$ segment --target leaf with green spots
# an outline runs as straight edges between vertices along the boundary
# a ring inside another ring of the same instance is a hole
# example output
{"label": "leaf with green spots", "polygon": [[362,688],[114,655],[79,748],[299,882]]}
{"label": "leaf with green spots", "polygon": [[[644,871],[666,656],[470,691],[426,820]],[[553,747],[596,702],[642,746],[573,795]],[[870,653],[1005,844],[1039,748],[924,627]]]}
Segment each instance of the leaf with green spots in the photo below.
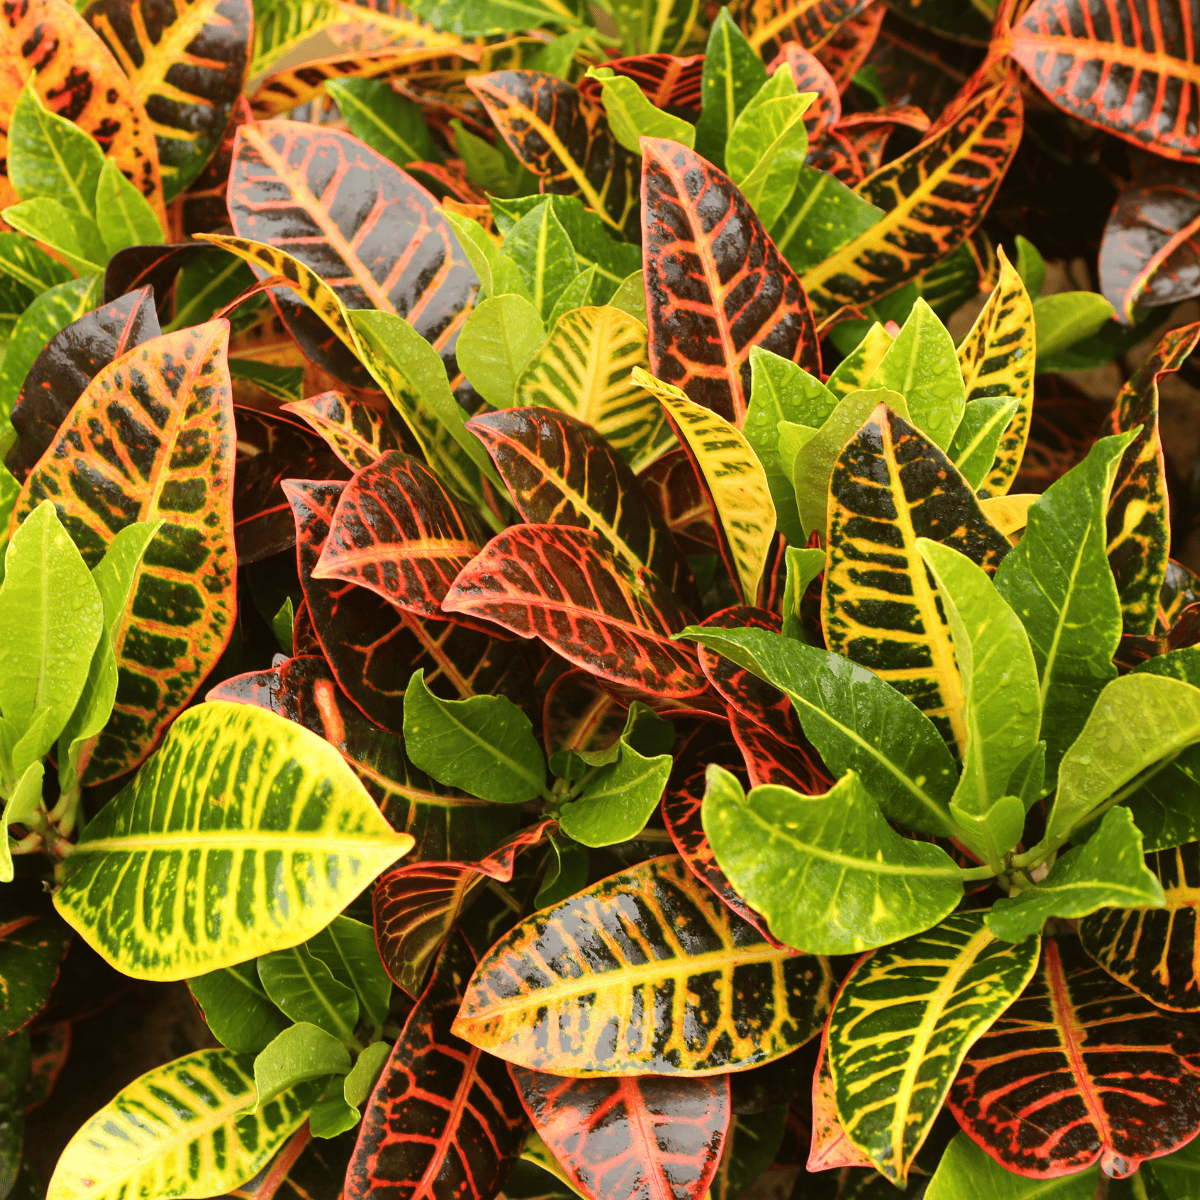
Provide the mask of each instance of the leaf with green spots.
{"label": "leaf with green spots", "polygon": [[903,1187],[914,1159],[931,1130],[962,1061],[972,1045],[1021,993],[1037,967],[1040,945],[1038,938],[1016,946],[997,940],[985,926],[983,912],[954,913],[926,932],[877,950],[855,965],[840,991],[828,1024],[827,1051],[838,1118],[850,1140],[893,1185]]}
{"label": "leaf with green spots", "polygon": [[805,796],[786,787],[765,785],[745,794],[735,776],[715,764],[708,768],[702,823],[718,863],[739,895],[768,921],[772,934],[786,944],[813,954],[855,954],[925,930],[954,909],[964,895],[961,874],[951,858],[936,845],[904,839],[892,829],[857,774],[849,770],[825,795]]}
{"label": "leaf with green spots", "polygon": [[62,1153],[49,1185],[46,1200],[119,1200],[136,1195],[165,1199],[226,1194],[255,1176],[303,1122],[322,1089],[319,1082],[303,1083],[279,1096],[254,1115],[247,1112],[256,1102],[251,1058],[223,1050],[205,1050],[182,1057],[137,1078],[80,1128]]}
{"label": "leaf with green spots", "polygon": [[[60,914],[106,960],[136,978],[167,980],[192,977],[306,940],[321,929],[382,871],[413,846],[411,836],[393,832],[366,791],[335,748],[313,733],[264,709],[218,701],[195,706],[176,719],[161,748],[130,783],[89,822],[65,866],[53,901]],[[184,862],[208,862],[204,892],[189,887]],[[151,882],[140,884],[151,858],[162,866]],[[268,869],[274,886],[264,885]]]}

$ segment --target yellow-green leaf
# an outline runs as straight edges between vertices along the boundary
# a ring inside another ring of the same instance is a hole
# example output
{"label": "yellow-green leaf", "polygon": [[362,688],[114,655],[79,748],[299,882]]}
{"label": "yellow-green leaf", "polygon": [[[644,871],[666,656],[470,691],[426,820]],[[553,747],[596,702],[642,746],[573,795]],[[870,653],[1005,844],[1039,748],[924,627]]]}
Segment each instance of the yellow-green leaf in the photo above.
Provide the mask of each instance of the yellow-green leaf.
{"label": "yellow-green leaf", "polygon": [[175,1200],[222,1195],[253,1177],[301,1124],[324,1086],[322,1079],[302,1083],[250,1114],[257,1097],[253,1080],[253,1057],[224,1050],[205,1050],[178,1059],[139,1077],[81,1127],[62,1153],[49,1186],[46,1200]]}
{"label": "yellow-green leaf", "polygon": [[125,974],[144,979],[171,980],[199,975],[303,942],[328,924],[363,888],[414,844],[411,836],[394,832],[334,746],[300,726],[261,708],[218,701],[191,708],[175,721],[162,747],[90,823],[63,868],[63,878],[54,898],[57,910],[97,952]]}
{"label": "yellow-green leaf", "polygon": [[633,370],[633,382],[656,395],[711,497],[716,516],[722,555],[744,603],[755,604],[776,523],[776,512],[764,470],[748,441],[736,427],[714,412],[689,400],[679,388],[660,382],[638,367]]}
{"label": "yellow-green leaf", "polygon": [[1019,403],[1000,442],[993,465],[978,490],[981,497],[998,497],[1008,492],[1020,467],[1027,443],[1033,404],[1036,337],[1032,303],[1021,277],[1005,256],[1002,248],[998,250],[1000,269],[999,281],[972,328],[958,348],[958,359],[966,387],[968,402],[982,398],[1006,396],[1015,398]]}

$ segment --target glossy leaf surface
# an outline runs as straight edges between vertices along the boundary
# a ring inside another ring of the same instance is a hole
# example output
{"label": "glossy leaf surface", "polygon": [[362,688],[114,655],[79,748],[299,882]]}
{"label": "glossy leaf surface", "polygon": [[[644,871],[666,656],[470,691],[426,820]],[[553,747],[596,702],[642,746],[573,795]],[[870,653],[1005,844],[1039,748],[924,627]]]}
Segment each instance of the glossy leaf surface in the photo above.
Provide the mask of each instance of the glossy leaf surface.
{"label": "glossy leaf surface", "polygon": [[1200,982],[1196,969],[1196,922],[1198,894],[1200,890],[1200,843],[1194,843],[1148,855],[1145,864],[1161,883],[1165,906],[1157,908],[1116,906],[1099,910],[1080,922],[1079,931],[1084,948],[1110,975],[1146,998],[1158,1008],[1191,1013],[1200,1009]]}
{"label": "glossy leaf surface", "polygon": [[733,775],[711,766],[703,809],[704,827],[719,863],[740,895],[768,920],[772,934],[786,944],[813,953],[843,954],[860,952],[926,929],[950,912],[962,897],[962,882],[953,861],[939,847],[902,838],[892,830],[855,773],[847,772],[824,796],[802,796],[786,787],[762,786],[745,795]]}
{"label": "glossy leaf surface", "polygon": [[601,533],[556,525],[517,526],[495,537],[457,578],[443,604],[444,610],[490,620],[525,638],[538,637],[565,658],[599,676],[652,695],[681,699],[702,693],[708,686],[691,652],[670,638],[687,624],[688,615],[664,583],[607,552]]}
{"label": "glossy leaf surface", "polygon": [[267,994],[260,980],[256,961],[252,960],[189,979],[188,987],[211,1032],[226,1048],[240,1054],[257,1054],[288,1026],[288,1019]]}
{"label": "glossy leaf surface", "polygon": [[1157,153],[1176,159],[1194,159],[1200,151],[1195,122],[1194,90],[1200,77],[1197,73],[1196,32],[1186,8],[1176,0],[1157,7],[1154,21],[1139,21],[1136,8],[1127,0],[1108,0],[1101,4],[1086,4],[1078,0],[1037,0],[1012,29],[1012,54],[1051,101],[1071,115],[1105,129],[1137,145],[1151,144]]}
{"label": "glossy leaf surface", "polygon": [[320,558],[311,572],[314,579],[343,580],[371,590],[396,607],[421,616],[440,617],[442,600],[456,575],[479,550],[486,536],[474,513],[464,512],[436,477],[422,462],[398,451],[389,451],[357,472],[341,493]]}
{"label": "glossy leaf surface", "polygon": [[1014,73],[1003,83],[977,94],[950,125],[865,180],[856,190],[861,197],[884,211],[884,217],[821,263],[807,270],[801,280],[818,320],[832,315],[840,306],[870,303],[915,278],[962,243],[982,218],[1017,148],[1023,126],[1022,104]]}
{"label": "glossy leaf surface", "polygon": [[828,647],[870,668],[911,699],[963,748],[967,740],[962,713],[962,684],[935,588],[917,561],[916,538],[926,536],[958,551],[992,573],[1010,548],[1008,541],[985,517],[973,492],[937,447],[884,405],[880,405],[841,452],[830,485],[828,540],[829,560],[825,573],[822,620]]}
{"label": "glossy leaf surface", "polygon": [[[831,998],[831,978],[825,961],[774,949],[698,882],[676,856],[654,859],[606,879],[514,928],[483,957],[468,989],[454,1030],[479,1046],[518,1065],[574,1075],[715,1074],[768,1061],[807,1041],[821,1024]],[[638,938],[617,955],[613,948],[623,944],[627,905],[632,901],[640,911]],[[612,1016],[602,1027],[589,1020],[599,1004]]]}
{"label": "glossy leaf surface", "polygon": [[1193,1137],[1200,1124],[1200,1074],[1196,1074],[1199,1045],[1191,1028],[1163,1015],[1088,960],[1077,940],[1070,937],[1046,940],[1038,969],[1021,996],[972,1047],[951,1090],[948,1104],[966,1133],[1004,1167],[1018,1174],[1044,1179],[1075,1173],[1098,1162],[1105,1173],[1120,1179],[1132,1173],[1143,1160],[1167,1154]]}
{"label": "glossy leaf surface", "polygon": [[616,142],[600,109],[580,96],[572,86],[554,76],[535,71],[500,71],[472,77],[468,84],[487,110],[519,161],[540,179],[541,191],[578,197],[617,231],[633,235],[637,229],[636,158]]}
{"label": "glossy leaf surface", "polygon": [[357,1200],[390,1192],[419,1200],[429,1200],[449,1194],[479,1200],[495,1195],[519,1155],[528,1123],[504,1063],[455,1037],[452,1027],[475,961],[461,934],[455,934],[442,951],[429,984],[408,1018],[372,1094],[346,1178],[345,1200]]}
{"label": "glossy leaf surface", "polygon": [[251,1059],[223,1050],[205,1050],[176,1060],[140,1076],[82,1126],[64,1150],[49,1186],[48,1200],[72,1200],[84,1196],[111,1200],[137,1193],[167,1198],[225,1191],[250,1179],[305,1119],[321,1088],[317,1082],[302,1084],[280,1096],[251,1117],[243,1111],[256,1101]]}
{"label": "glossy leaf surface", "polygon": [[43,1008],[58,974],[71,937],[69,928],[40,905],[36,907],[17,904],[10,899],[5,906],[4,919],[0,927],[0,1030],[6,1038],[26,1026]]}
{"label": "glossy leaf surface", "polygon": [[[298,726],[259,709],[214,702],[194,708],[176,720],[160,752],[86,828],[54,897],[57,910],[101,955],[128,974],[151,979],[186,978],[303,941],[321,928],[381,871],[412,847],[408,835],[394,833],[335,749]],[[263,871],[267,862],[278,862],[279,880],[268,889]],[[153,871],[143,893],[140,879]]]}
{"label": "glossy leaf surface", "polygon": [[752,604],[756,602],[777,517],[766,475],[751,446],[738,429],[718,413],[685,397],[675,386],[667,387],[635,368],[634,379],[656,395],[709,498],[714,512],[721,554],[743,603]]}
{"label": "glossy leaf surface", "polygon": [[180,0],[168,7],[141,0],[135,6],[116,0],[95,0],[84,9],[84,17],[101,36],[130,79],[149,116],[157,143],[165,200],[170,201],[195,179],[220,143],[245,82],[254,14],[249,0]]}
{"label": "glossy leaf surface", "polygon": [[1157,600],[1163,583],[1169,554],[1169,502],[1166,487],[1165,465],[1159,431],[1159,380],[1163,374],[1177,370],[1200,339],[1200,322],[1170,331],[1117,396],[1112,418],[1112,432],[1121,433],[1140,425],[1140,432],[1125,452],[1112,487],[1108,518],[1108,555],[1120,595],[1125,633],[1148,634],[1153,630]]}
{"label": "glossy leaf surface", "polygon": [[[349,135],[304,124],[269,121],[245,124],[238,131],[230,177],[229,210],[235,233],[290,253],[327,282],[346,309],[374,308],[403,316],[441,355],[452,380],[458,375],[452,349],[478,283],[449,226],[426,191],[391,162]],[[325,334],[323,325],[315,335],[293,298],[275,292],[275,303],[307,354],[313,356]],[[324,365],[337,365],[326,354]]]}
{"label": "glossy leaf surface", "polygon": [[658,139],[643,140],[642,202],[649,325],[649,358],[652,375],[682,389],[693,402],[740,426],[745,416],[750,390],[750,348],[755,344],[815,371],[820,363],[812,315],[804,291],[743,196],[725,175],[688,148]]}
{"label": "glossy leaf surface", "polygon": [[1034,937],[1017,946],[996,940],[984,926],[982,912],[951,914],[929,931],[876,951],[856,965],[842,987],[830,1018],[827,1047],[838,1114],[851,1142],[865,1152],[886,1178],[902,1184],[915,1156],[931,1128],[962,1061],[971,1045],[1022,992],[1037,967],[1040,942]]}
{"label": "glossy leaf surface", "polygon": [[771,53],[771,47],[794,40],[812,51],[821,47],[835,35],[843,23],[867,7],[865,0],[837,0],[821,3],[816,0],[757,0],[740,10],[741,23],[753,47],[765,56]]}
{"label": "glossy leaf surface", "polygon": [[387,413],[364,402],[330,391],[281,406],[281,410],[299,417],[320,434],[345,465],[353,471],[362,470],[388,451],[400,449],[400,442]]}
{"label": "glossy leaf surface", "polygon": [[89,760],[89,783],[115,778],[142,760],[217,661],[231,633],[235,609],[232,515],[233,417],[226,355],[228,324],[219,320],[144,342],[126,358],[105,367],[92,380],[60,430],[54,446],[27,479],[13,515],[18,522],[43,499],[52,497],[86,562],[94,566],[116,533],[133,522],[162,519],[164,523],[137,570],[132,602],[111,634],[121,673],[114,713]]}
{"label": "glossy leaf surface", "polygon": [[513,1065],[509,1070],[535,1129],[553,1152],[572,1187],[589,1200],[631,1200],[648,1195],[673,1200],[701,1200],[715,1176],[730,1117],[729,1077],[696,1078],[644,1076],[592,1079],[563,1077]]}
{"label": "glossy leaf surface", "polygon": [[411,995],[418,996],[430,964],[454,926],[489,878],[504,883],[512,880],[515,859],[520,852],[541,842],[554,824],[545,821],[518,831],[476,862],[449,861],[413,862],[400,866],[380,879],[375,889],[373,903],[376,934],[381,959],[396,984]]}
{"label": "glossy leaf surface", "polygon": [[508,490],[511,500],[526,523],[583,527],[601,533],[606,548],[633,567],[643,566],[680,595],[694,593],[690,571],[663,520],[639,488],[633,472],[599,432],[583,421],[550,409],[516,408],[473,417],[467,427],[483,442]]}

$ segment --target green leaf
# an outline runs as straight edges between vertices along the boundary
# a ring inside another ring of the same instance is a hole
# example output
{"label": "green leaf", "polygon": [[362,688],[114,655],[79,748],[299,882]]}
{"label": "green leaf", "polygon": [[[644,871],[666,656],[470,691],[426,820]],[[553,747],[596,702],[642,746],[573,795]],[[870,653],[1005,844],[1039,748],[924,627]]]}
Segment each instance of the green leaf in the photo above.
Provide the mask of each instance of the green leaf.
{"label": "green leaf", "polygon": [[915,830],[946,835],[952,828],[948,806],[957,781],[957,771],[950,750],[932,722],[913,704],[873,672],[839,655],[763,630],[689,627],[680,634],[706,645],[785,692],[791,699],[805,733],[835,777],[853,769],[888,818]]}
{"label": "green leaf", "polygon": [[582,28],[559,36],[534,51],[527,61],[527,69],[539,71],[556,76],[570,83],[577,74],[575,67],[575,58],[582,44],[591,34],[590,30]]}
{"label": "green leaf", "polygon": [[338,1039],[316,1025],[301,1021],[285,1029],[254,1059],[254,1074],[257,1102],[251,1111],[257,1112],[266,1104],[297,1084],[331,1075],[347,1075],[352,1067],[349,1051]]}
{"label": "green leaf", "polygon": [[36,710],[45,706],[49,711],[42,729],[40,749],[31,756],[38,758],[48,750],[69,719],[87,680],[91,659],[105,621],[100,592],[72,539],[61,525],[53,502],[48,500],[39,505],[15,532],[6,551],[4,583],[0,587],[0,641],[4,646],[4,669],[0,674],[0,711],[22,731],[28,728]]}
{"label": "green leaf", "polygon": [[503,33],[514,33],[544,26],[571,29],[589,24],[583,9],[567,0],[416,0],[409,8],[437,29],[467,37],[475,37]]}
{"label": "green leaf", "polygon": [[72,280],[72,273],[69,268],[58,262],[28,238],[15,232],[0,233],[0,270],[37,295],[49,288]]}
{"label": "green leaf", "polygon": [[360,1119],[360,1112],[346,1102],[343,1094],[335,1087],[341,1080],[335,1080],[332,1093],[328,1093],[314,1105],[309,1115],[309,1131],[313,1137],[328,1139],[336,1138],[356,1126]]}
{"label": "green leaf", "polygon": [[1091,449],[1086,459],[1049,487],[1029,508],[1027,526],[1021,539],[1000,564],[994,584],[1025,625],[1039,672],[1048,786],[1053,784],[1062,755],[1080,733],[1102,689],[1117,674],[1112,659],[1118,648],[1122,630],[1120,601],[1107,556],[1106,516],[1110,491],[1121,456],[1133,437],[1132,433],[1100,439]]}
{"label": "green leaf", "polygon": [[225,1048],[240,1054],[257,1054],[289,1025],[289,1020],[271,1000],[262,986],[256,961],[252,960],[189,979],[188,986],[212,1034]]}
{"label": "green leaf", "polygon": [[938,846],[903,838],[892,829],[857,775],[850,770],[823,796],[806,796],[785,787],[767,785],[744,794],[735,776],[714,764],[709,767],[702,813],[703,826],[717,861],[739,895],[768,921],[772,933],[785,944],[813,954],[855,954],[927,929],[953,910],[963,896],[960,871]]}
{"label": "green leaf", "polygon": [[293,654],[293,635],[295,618],[292,598],[288,595],[271,621],[271,628],[282,651],[290,658]]}
{"label": "green leaf", "polygon": [[949,457],[973,489],[981,488],[995,462],[997,450],[1013,416],[1020,407],[1020,401],[1011,397],[999,396],[972,400],[966,404],[962,419],[947,452]]}
{"label": "green leaf", "polygon": [[1200,741],[1200,688],[1166,677],[1141,673],[1115,678],[1103,689],[1081,733],[1062,758],[1058,775],[1058,788],[1042,845],[1053,848],[1067,840],[1075,827],[1088,820],[1106,800],[1145,770]]}
{"label": "green leaf", "polygon": [[[410,835],[394,832],[335,747],[298,724],[259,707],[213,700],[189,709],[174,721],[160,749],[89,823],[65,864],[54,900],[56,909],[108,963],[137,978],[164,980],[188,978],[301,942],[320,930],[377,876],[414,845]],[[185,862],[203,873],[203,891],[186,872]],[[153,860],[155,874],[144,880]]]}
{"label": "green leaf", "polygon": [[320,1083],[308,1082],[282,1094],[257,1113],[247,1112],[256,1102],[250,1058],[224,1050],[202,1050],[145,1073],[82,1125],[61,1155],[48,1188],[47,1200],[125,1200],[136,1195],[161,1200],[226,1194],[254,1177],[301,1126],[320,1091]]}
{"label": "green leaf", "polygon": [[578,799],[563,806],[560,813],[560,827],[567,836],[588,847],[601,847],[631,840],[642,831],[662,797],[674,761],[669,753],[646,758],[622,739],[616,761],[599,769],[586,785]]}
{"label": "green leaf", "polygon": [[1103,1178],[1099,1166],[1079,1173],[1050,1179],[1025,1177],[1009,1172],[964,1133],[959,1131],[944,1153],[925,1194],[925,1200],[961,1200],[965,1197],[979,1197],[988,1200],[1093,1200],[1099,1181]]}
{"label": "green leaf", "polygon": [[[562,293],[579,273],[572,243],[550,204],[541,204],[519,219],[505,237],[501,253],[515,263],[525,282],[528,296],[544,322],[549,317]],[[484,336],[498,337],[519,345],[522,340],[510,333],[508,324],[488,326],[485,321]],[[537,343],[513,373],[514,382],[519,369],[545,339],[544,327],[535,321],[529,321],[530,337],[538,337]],[[506,313],[504,321],[515,319]],[[516,320],[524,319],[518,310]]]}
{"label": "green leaf", "polygon": [[164,521],[156,520],[149,522],[134,522],[118,532],[92,573],[103,606],[103,626],[89,665],[87,679],[76,706],[60,735],[58,749],[60,786],[64,792],[79,785],[78,766],[85,744],[100,733],[109,719],[116,698],[119,674],[112,636],[128,605],[135,575],[144,553]]}
{"label": "green leaf", "polygon": [[348,1046],[356,1046],[354,1031],[359,1019],[359,1002],[354,989],[338,981],[328,967],[311,953],[305,944],[261,956],[258,960],[258,973],[264,989],[269,997],[293,1022],[310,1022]]}
{"label": "green leaf", "polygon": [[905,400],[899,393],[881,388],[851,392],[843,398],[817,432],[800,450],[793,462],[793,482],[800,519],[806,537],[816,530],[824,540],[826,534],[829,486],[835,463],[849,440],[880,403],[885,403],[893,411],[907,420],[909,416]]}
{"label": "green leaf", "polygon": [[765,1111],[748,1114],[736,1112],[731,1116],[720,1163],[713,1178],[709,1194],[712,1200],[734,1200],[764,1175],[779,1151],[784,1136],[789,1107],[782,1105]]}
{"label": "green leaf", "polygon": [[165,239],[163,230],[153,209],[138,189],[125,178],[112,159],[106,159],[96,191],[96,219],[109,257],[121,250],[136,245],[161,244]]}
{"label": "green leaf", "polygon": [[488,297],[513,293],[531,301],[531,296],[521,271],[511,257],[507,256],[477,222],[459,213],[443,209],[443,214],[453,227],[458,240],[480,280],[483,294]]}
{"label": "green leaf", "polygon": [[867,386],[871,388],[888,388],[904,396],[912,422],[943,450],[948,448],[961,421],[966,403],[966,390],[959,367],[954,342],[948,331],[924,299],[918,297],[907,320],[871,376]]}
{"label": "green leaf", "polygon": [[539,308],[518,294],[492,296],[476,307],[462,328],[456,348],[456,355],[460,368],[484,398],[499,408],[513,407],[516,381],[522,369],[547,339]]}
{"label": "green leaf", "polygon": [[799,276],[825,260],[882,219],[883,211],[870,203],[832,175],[807,165],[802,167],[788,203],[769,229],[772,240]]}
{"label": "green leaf", "polygon": [[535,910],[555,905],[575,894],[587,885],[589,869],[589,856],[586,847],[550,835],[549,839],[551,853],[547,857],[547,862],[534,903]]}
{"label": "green leaf", "polygon": [[824,570],[826,559],[825,552],[818,548],[802,548],[787,545],[785,552],[786,578],[782,607],[783,635],[791,639],[805,641],[800,614],[800,605],[806,589]]}
{"label": "green leaf", "polygon": [[766,228],[770,228],[789,203],[808,149],[808,138],[803,116],[815,98],[815,93],[798,94],[790,68],[785,65],[776,70],[770,79],[749,102],[735,121],[726,148],[726,170],[752,206]]}
{"label": "green leaf", "polygon": [[418,161],[439,162],[441,157],[419,106],[411,100],[398,94],[386,80],[348,77],[326,81],[325,90],[335,101],[352,134],[401,168]]}
{"label": "green leaf", "polygon": [[644,277],[643,272],[639,270],[622,280],[607,303],[632,316],[643,324],[647,323]]}
{"label": "green leaf", "polygon": [[[961,776],[951,803],[952,813],[982,818],[1005,793],[1010,777],[1036,745],[1041,717],[1038,674],[1027,634],[1017,615],[1002,598],[984,570],[954,548],[920,537],[916,544],[935,577],[945,609],[964,692],[964,719],[967,735]],[[1025,811],[1017,800],[1020,809],[1015,838],[1007,845],[985,847],[968,844],[973,851],[991,851],[982,857],[998,869],[999,857],[1019,841]]]}
{"label": "green leaf", "polygon": [[1020,942],[1040,931],[1046,920],[1053,916],[1069,919],[1081,918],[1103,907],[1163,907],[1165,900],[1160,882],[1145,865],[1142,838],[1129,809],[1119,806],[1110,809],[1086,844],[1074,847],[1060,856],[1044,880],[1010,898],[997,900],[985,922],[995,936],[1010,942]]}
{"label": "green leaf", "polygon": [[88,276],[52,285],[37,296],[18,320],[10,338],[7,350],[0,365],[0,415],[6,420],[11,413],[29,370],[52,337],[92,308],[92,288],[99,277]]}
{"label": "green leaf", "polygon": [[654,106],[634,80],[627,76],[619,76],[608,67],[589,67],[586,77],[602,80],[602,101],[611,132],[618,142],[633,154],[640,155],[640,137],[666,138],[691,148],[694,144],[696,131],[691,123]]}
{"label": "green leaf", "polygon": [[752,383],[750,401],[742,431],[763,466],[777,515],[777,528],[792,545],[804,543],[804,536],[799,517],[789,458],[781,452],[779,426],[781,421],[819,428],[836,407],[836,401],[820,381],[794,363],[759,347],[752,347],[750,353]]}
{"label": "green leaf", "polygon": [[927,1137],[968,1050],[1021,993],[1037,968],[1041,943],[1036,939],[1018,947],[997,941],[985,926],[983,912],[953,913],[929,931],[875,951],[852,969],[838,996],[828,1023],[827,1050],[837,1115],[849,1139],[893,1185],[903,1187],[912,1162]]}
{"label": "green leaf", "polygon": [[97,186],[105,159],[98,143],[75,123],[48,110],[30,80],[26,82],[13,108],[8,133],[7,171],[11,184],[21,200],[28,201],[40,197],[50,198],[79,214],[92,218],[97,212]]}
{"label": "green leaf", "polygon": [[380,959],[372,926],[340,915],[328,926],[304,944],[311,954],[326,965],[338,981],[354,990],[358,994],[362,1015],[381,1028],[386,1021],[392,988],[392,983]]}
{"label": "green leaf", "polygon": [[76,271],[82,274],[101,274],[109,257],[99,227],[91,217],[75,211],[48,197],[39,197],[4,209],[0,215],[7,223],[55,251]]}
{"label": "green leaf", "polygon": [[1018,233],[1016,237],[1017,257],[1015,266],[1030,297],[1035,300],[1040,297],[1045,280],[1046,268],[1043,257],[1034,245]]}
{"label": "green leaf", "polygon": [[560,317],[566,313],[577,308],[598,305],[599,293],[605,289],[595,264],[591,264],[573,279],[560,294],[547,320],[547,327],[552,330]]}
{"label": "green leaf", "polygon": [[404,695],[403,733],[406,752],[414,764],[445,785],[456,786],[482,799],[500,803],[523,803],[539,795],[545,787],[545,759],[528,717],[505,696],[476,696],[460,701],[445,701],[433,695],[425,685],[422,669],[412,675]]}
{"label": "green leaf", "polygon": [[365,346],[365,363],[415,436],[432,468],[457,494],[484,510],[479,475],[487,477],[502,495],[505,490],[482,443],[465,429],[465,414],[453,396],[443,362],[437,352],[410,324],[395,314],[363,308],[346,314],[353,328]]}
{"label": "green leaf", "polygon": [[1102,296],[1091,292],[1076,291],[1043,296],[1033,302],[1035,321],[1037,357],[1040,368],[1043,360],[1070,347],[1076,343],[1096,334],[1115,312],[1112,304]]}
{"label": "green leaf", "polygon": [[8,843],[7,828],[11,823],[27,823],[37,810],[43,795],[44,768],[39,756],[25,765],[15,786],[5,802],[0,823],[0,882],[13,882],[15,872],[12,857]]}
{"label": "green leaf", "polygon": [[352,1068],[345,1078],[343,1088],[344,1102],[355,1108],[361,1106],[369,1097],[385,1065],[392,1047],[387,1043],[380,1041],[368,1045],[358,1056]]}
{"label": "green leaf", "polygon": [[867,383],[894,340],[882,325],[877,320],[865,332],[858,343],[831,372],[826,384],[831,393],[840,401],[853,392],[865,388]]}
{"label": "green leaf", "polygon": [[739,30],[726,8],[721,8],[713,22],[708,38],[702,76],[702,113],[696,125],[695,151],[719,168],[724,168],[726,145],[738,116],[767,80],[766,68],[758,54]]}
{"label": "green leaf", "polygon": [[450,123],[454,136],[455,151],[462,160],[468,178],[490,196],[515,197],[521,194],[521,169],[515,169],[512,160],[505,155],[502,148],[493,146],[464,127],[456,117]]}

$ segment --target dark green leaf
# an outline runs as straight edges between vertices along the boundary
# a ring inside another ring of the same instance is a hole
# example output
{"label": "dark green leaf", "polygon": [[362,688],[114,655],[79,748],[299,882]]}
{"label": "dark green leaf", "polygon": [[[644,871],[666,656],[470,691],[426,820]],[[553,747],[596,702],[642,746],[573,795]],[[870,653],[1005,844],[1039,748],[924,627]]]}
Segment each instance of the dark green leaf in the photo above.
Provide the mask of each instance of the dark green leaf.
{"label": "dark green leaf", "polygon": [[695,150],[718,168],[724,168],[726,146],[737,117],[767,80],[766,66],[739,29],[726,8],[721,8],[713,24],[708,39],[702,77],[702,112],[696,126]]}
{"label": "dark green leaf", "polygon": [[255,961],[208,973],[189,980],[188,985],[213,1035],[228,1049],[241,1054],[256,1054],[267,1046],[290,1023],[262,986]]}
{"label": "dark green leaf", "polygon": [[340,112],[354,135],[402,168],[416,161],[438,162],[441,158],[420,108],[412,100],[400,95],[384,80],[347,77],[327,81],[326,90],[337,104]]}

